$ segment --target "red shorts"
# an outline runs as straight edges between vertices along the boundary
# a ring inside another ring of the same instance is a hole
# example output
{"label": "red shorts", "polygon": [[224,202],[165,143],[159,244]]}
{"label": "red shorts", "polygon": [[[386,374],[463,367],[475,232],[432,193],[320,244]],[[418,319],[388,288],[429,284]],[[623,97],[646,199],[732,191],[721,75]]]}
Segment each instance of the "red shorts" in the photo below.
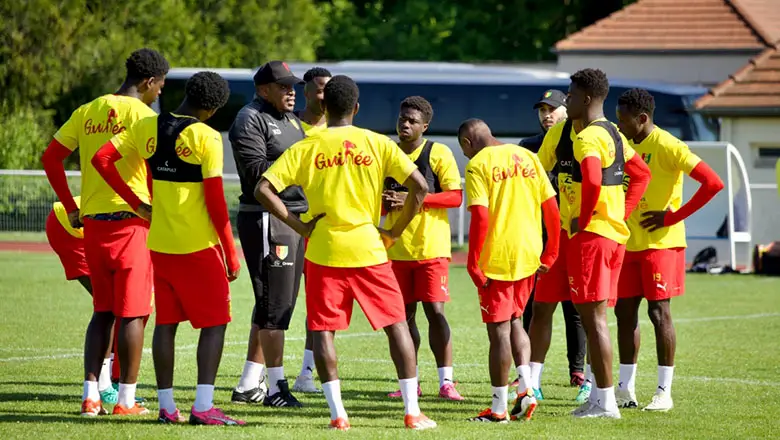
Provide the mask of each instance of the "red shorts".
{"label": "red shorts", "polygon": [[84,217],[85,250],[93,289],[93,303],[95,312],[111,312],[118,317],[139,317],[151,314],[153,299],[152,264],[149,251],[146,245],[148,233],[148,221],[138,218],[115,221],[96,220]]}
{"label": "red shorts", "polygon": [[62,225],[57,218],[53,210],[47,218],[45,226],[46,234],[50,245],[58,256],[64,269],[67,281],[90,275],[90,273],[86,258],[84,246],[84,240],[71,235]]}
{"label": "red shorts", "polygon": [[480,306],[484,323],[498,323],[508,321],[512,318],[518,318],[522,315],[534,286],[535,274],[517,281],[508,281],[490,280],[487,287],[478,289]]}
{"label": "red shorts", "polygon": [[539,275],[537,281],[534,297],[534,302],[551,303],[556,303],[571,300],[567,263],[567,256],[569,244],[568,232],[561,228],[559,248],[559,254],[555,262],[548,273]]}
{"label": "red shorts", "polygon": [[574,235],[569,242],[568,253],[568,268],[571,297],[572,302],[576,304],[608,301],[608,306],[614,306],[617,300],[617,292],[618,282],[626,246],[609,239],[585,230]]}
{"label": "red shorts", "polygon": [[666,300],[684,294],[685,270],[685,248],[674,248],[672,249],[652,249],[636,252],[626,252],[618,286],[618,298],[628,298],[642,296],[650,301]]}
{"label": "red shorts", "polygon": [[314,331],[334,331],[347,329],[350,323],[354,299],[358,302],[373,329],[377,330],[406,320],[405,309],[401,292],[392,270],[390,263],[358,268],[346,268],[322,266],[308,261],[306,284],[306,298],[308,329]]}
{"label": "red shorts", "polygon": [[448,288],[449,258],[436,258],[419,261],[392,261],[392,268],[404,298],[404,303],[409,304],[420,302],[428,303],[443,302],[449,302],[450,298]]}
{"label": "red shorts", "polygon": [[211,247],[200,251],[188,254],[168,254],[151,251],[151,256],[154,267],[154,275],[156,318],[156,325],[174,324],[188,320],[195,329],[225,325],[231,321],[230,293],[223,255],[220,247]]}

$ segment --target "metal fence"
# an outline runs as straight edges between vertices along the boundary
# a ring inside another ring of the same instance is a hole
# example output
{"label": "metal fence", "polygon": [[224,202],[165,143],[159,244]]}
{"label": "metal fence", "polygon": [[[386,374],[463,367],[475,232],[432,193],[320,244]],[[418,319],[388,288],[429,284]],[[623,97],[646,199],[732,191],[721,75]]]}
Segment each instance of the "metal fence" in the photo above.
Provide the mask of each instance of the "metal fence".
{"label": "metal fence", "polygon": [[[43,232],[46,218],[57,200],[57,196],[52,189],[43,171],[39,170],[0,170],[0,232]],[[237,174],[227,174],[223,176],[225,194],[232,223],[235,230],[235,220],[238,207],[238,197],[241,191],[239,178]],[[464,244],[465,238],[466,209],[464,201],[460,208],[450,210],[453,237],[460,247]],[[68,171],[66,173],[71,190],[74,195],[80,194],[80,171]]]}

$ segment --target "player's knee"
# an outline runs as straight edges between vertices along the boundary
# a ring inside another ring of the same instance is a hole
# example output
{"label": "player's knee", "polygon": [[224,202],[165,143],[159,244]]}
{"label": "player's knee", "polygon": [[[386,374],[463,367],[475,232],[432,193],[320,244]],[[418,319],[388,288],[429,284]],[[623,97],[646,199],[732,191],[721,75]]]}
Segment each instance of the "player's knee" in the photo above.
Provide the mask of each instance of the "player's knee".
{"label": "player's knee", "polygon": [[664,301],[658,302],[648,302],[648,315],[651,321],[654,326],[660,326],[665,324],[670,321],[671,317],[670,314],[670,310],[668,306],[668,302]]}

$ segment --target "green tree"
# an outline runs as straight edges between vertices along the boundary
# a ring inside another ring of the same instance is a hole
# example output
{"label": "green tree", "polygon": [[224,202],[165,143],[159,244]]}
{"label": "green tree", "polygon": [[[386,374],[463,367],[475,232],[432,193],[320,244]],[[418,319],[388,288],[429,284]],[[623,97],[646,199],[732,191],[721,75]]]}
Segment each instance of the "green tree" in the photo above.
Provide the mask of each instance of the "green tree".
{"label": "green tree", "polygon": [[[39,126],[36,132],[45,131],[48,139],[53,133],[53,126],[63,123],[77,106],[99,95],[112,92],[119,86],[124,74],[123,60],[134,50],[141,47],[149,47],[162,51],[173,67],[255,67],[269,59],[313,60],[324,29],[325,19],[313,0],[261,0],[253,1],[231,0],[29,0],[0,2],[0,37],[4,43],[0,48],[0,105],[6,118],[16,118]],[[0,157],[10,157],[14,152],[33,151],[22,156],[33,160],[13,159],[14,166],[33,167],[40,165],[38,158],[46,145],[32,135],[24,137],[4,124],[0,126],[0,139],[12,139],[25,145],[0,144]]]}
{"label": "green tree", "polygon": [[555,59],[550,49],[556,41],[614,12],[634,0],[565,0],[558,2],[539,0],[461,0],[457,2],[444,2],[409,0],[378,0],[366,1],[333,0],[324,2],[329,19],[325,41],[317,53],[320,59],[385,59],[439,61],[526,61]]}

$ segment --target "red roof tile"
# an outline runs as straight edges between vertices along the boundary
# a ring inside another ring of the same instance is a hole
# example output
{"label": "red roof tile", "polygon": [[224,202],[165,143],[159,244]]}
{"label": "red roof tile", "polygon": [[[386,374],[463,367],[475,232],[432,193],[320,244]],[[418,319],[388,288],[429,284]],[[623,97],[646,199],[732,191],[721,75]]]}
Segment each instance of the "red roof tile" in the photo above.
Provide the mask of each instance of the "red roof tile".
{"label": "red roof tile", "polygon": [[760,50],[780,39],[780,0],[641,0],[574,34],[556,44],[556,51],[616,51],[629,50],[633,51],[684,50]]}
{"label": "red roof tile", "polygon": [[755,58],[747,65],[734,74],[727,80],[710,90],[708,94],[699,99],[695,104],[696,108],[708,113],[724,114],[749,112],[755,115],[775,115],[780,114],[780,43],[774,47],[767,49]]}

